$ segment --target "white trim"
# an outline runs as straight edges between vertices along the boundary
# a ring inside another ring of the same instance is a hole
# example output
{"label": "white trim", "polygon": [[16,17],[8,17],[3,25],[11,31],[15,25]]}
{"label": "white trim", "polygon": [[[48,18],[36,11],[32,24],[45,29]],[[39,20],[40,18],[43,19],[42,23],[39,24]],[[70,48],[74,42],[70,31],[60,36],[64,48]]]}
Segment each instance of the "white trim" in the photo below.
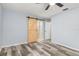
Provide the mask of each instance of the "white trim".
{"label": "white trim", "polygon": [[53,42],[56,44],[67,47],[71,49],[79,51],[79,49],[75,48],[69,46],[58,42]]}
{"label": "white trim", "polygon": [[27,42],[24,42],[15,44],[6,45],[0,46],[0,49],[6,47],[14,46],[22,44],[27,44]]}

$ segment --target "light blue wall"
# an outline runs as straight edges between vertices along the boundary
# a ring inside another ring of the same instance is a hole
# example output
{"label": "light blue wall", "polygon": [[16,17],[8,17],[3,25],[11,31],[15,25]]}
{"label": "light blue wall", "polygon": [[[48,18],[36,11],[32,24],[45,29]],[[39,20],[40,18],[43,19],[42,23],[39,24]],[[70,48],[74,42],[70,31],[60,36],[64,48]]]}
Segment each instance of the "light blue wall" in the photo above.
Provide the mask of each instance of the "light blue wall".
{"label": "light blue wall", "polygon": [[27,18],[26,17],[27,15],[22,13],[18,13],[18,12],[5,9],[3,11],[3,37],[2,46],[16,45],[17,44],[23,43],[27,43]]}
{"label": "light blue wall", "polygon": [[0,3],[0,47],[2,43],[2,5]]}
{"label": "light blue wall", "polygon": [[69,10],[61,13],[52,17],[52,42],[55,42],[60,43],[66,45],[70,47],[79,49],[79,8],[76,9],[70,10]]}

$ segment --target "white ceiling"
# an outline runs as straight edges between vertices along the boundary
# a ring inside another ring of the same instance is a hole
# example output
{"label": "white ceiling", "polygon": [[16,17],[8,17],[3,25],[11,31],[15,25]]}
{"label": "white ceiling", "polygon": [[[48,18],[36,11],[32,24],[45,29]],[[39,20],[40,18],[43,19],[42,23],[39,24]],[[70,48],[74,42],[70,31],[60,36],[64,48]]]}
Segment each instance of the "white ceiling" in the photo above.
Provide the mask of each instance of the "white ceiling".
{"label": "white ceiling", "polygon": [[61,8],[55,5],[52,5],[46,12],[45,9],[47,5],[47,3],[39,3],[41,4],[35,3],[3,3],[2,6],[3,4],[3,8],[4,8],[15,11],[19,12],[26,13],[30,14],[30,16],[35,16],[41,18],[50,19],[50,17],[60,12],[62,12],[62,9],[67,8],[71,9],[74,8],[78,8],[79,6],[79,4],[77,3],[62,3],[65,5],[62,7]]}

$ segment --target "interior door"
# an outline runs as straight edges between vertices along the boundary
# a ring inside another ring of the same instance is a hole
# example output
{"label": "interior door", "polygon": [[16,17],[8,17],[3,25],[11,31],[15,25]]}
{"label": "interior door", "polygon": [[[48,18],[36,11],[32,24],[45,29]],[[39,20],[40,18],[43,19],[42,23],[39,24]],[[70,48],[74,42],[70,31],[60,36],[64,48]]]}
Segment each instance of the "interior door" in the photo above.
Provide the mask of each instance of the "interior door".
{"label": "interior door", "polygon": [[37,20],[32,18],[29,18],[28,27],[28,42],[30,43],[39,41],[38,40],[38,29],[37,24]]}

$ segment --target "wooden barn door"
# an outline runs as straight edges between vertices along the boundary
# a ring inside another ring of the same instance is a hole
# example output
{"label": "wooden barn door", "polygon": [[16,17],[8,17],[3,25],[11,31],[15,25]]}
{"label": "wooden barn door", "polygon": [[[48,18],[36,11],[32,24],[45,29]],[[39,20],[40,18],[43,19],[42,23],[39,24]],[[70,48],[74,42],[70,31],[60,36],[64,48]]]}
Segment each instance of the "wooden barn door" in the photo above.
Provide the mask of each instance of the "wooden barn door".
{"label": "wooden barn door", "polygon": [[37,24],[37,20],[32,18],[29,18],[28,27],[28,43],[37,42],[38,38],[38,29]]}

